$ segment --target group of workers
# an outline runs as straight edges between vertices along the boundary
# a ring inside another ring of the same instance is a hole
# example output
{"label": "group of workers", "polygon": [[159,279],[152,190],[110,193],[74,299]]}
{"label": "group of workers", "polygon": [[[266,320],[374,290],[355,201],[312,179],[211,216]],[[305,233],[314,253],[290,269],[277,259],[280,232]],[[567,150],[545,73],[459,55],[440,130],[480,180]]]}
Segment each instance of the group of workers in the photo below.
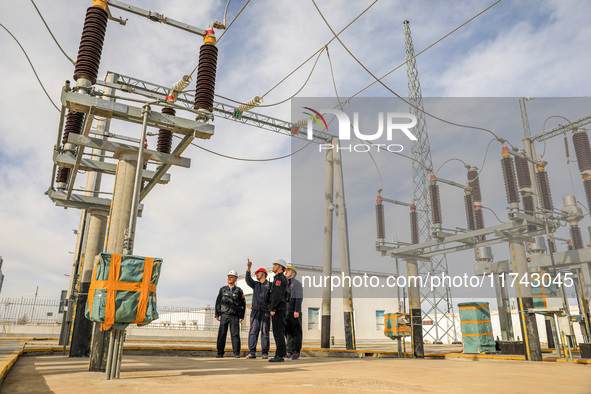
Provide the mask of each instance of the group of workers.
{"label": "group of workers", "polygon": [[[296,279],[298,269],[286,263],[282,258],[273,263],[273,270],[274,276],[270,282],[267,278],[268,274],[265,268],[259,268],[255,273],[256,280],[252,279],[251,272],[252,261],[248,260],[245,278],[247,285],[253,289],[251,309],[247,359],[255,359],[259,332],[261,340],[262,358],[272,362],[283,362],[285,358],[295,360],[299,358],[302,345],[302,324],[301,309],[303,297],[303,290],[301,282]],[[240,358],[240,323],[245,318],[246,304],[244,293],[236,284],[238,277],[236,270],[231,270],[227,277],[227,285],[221,288],[216,300],[215,311],[215,318],[220,322],[217,340],[217,358],[224,357],[228,326],[230,330],[233,353],[235,358]],[[276,346],[276,352],[274,357],[269,360],[269,351],[270,347],[269,334],[271,323]]]}

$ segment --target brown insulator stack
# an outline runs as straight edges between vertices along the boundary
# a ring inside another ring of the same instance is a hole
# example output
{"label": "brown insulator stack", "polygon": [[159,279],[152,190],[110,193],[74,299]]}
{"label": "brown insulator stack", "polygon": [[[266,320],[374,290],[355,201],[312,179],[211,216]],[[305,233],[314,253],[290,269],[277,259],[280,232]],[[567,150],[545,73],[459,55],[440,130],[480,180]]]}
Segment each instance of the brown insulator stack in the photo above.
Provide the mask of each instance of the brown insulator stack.
{"label": "brown insulator stack", "polygon": [[[105,9],[98,5],[87,8],[85,21],[83,29],[76,63],[74,73],[74,79],[84,78],[94,84],[97,78],[108,19],[108,15]],[[67,115],[64,130],[62,144],[66,145],[69,134],[80,134],[84,120],[84,113],[70,111]],[[62,167],[58,169],[57,178],[57,183],[67,183],[71,169]]]}
{"label": "brown insulator stack", "polygon": [[418,215],[416,211],[416,207],[413,203],[410,208],[411,209],[410,216],[411,243],[414,244],[418,244],[419,242],[419,236],[418,219]]}
{"label": "brown insulator stack", "polygon": [[209,29],[206,33],[203,44],[200,49],[198,65],[198,70],[196,82],[196,91],[195,96],[194,109],[204,109],[210,112],[213,112],[213,107],[215,84],[217,63],[218,49],[215,45],[215,36],[213,30]]}
{"label": "brown insulator stack", "polygon": [[472,189],[472,199],[474,206],[474,213],[475,229],[484,229],[484,221],[482,207],[482,197],[480,185],[479,180],[479,175],[477,169],[473,167],[471,167],[468,172],[468,184]]}
{"label": "brown insulator stack", "polygon": [[377,237],[380,241],[385,239],[385,226],[384,211],[384,207],[382,203],[382,199],[380,195],[379,194],[377,198],[376,211]]}
{"label": "brown insulator stack", "polygon": [[[80,112],[70,111],[66,116],[66,120],[63,134],[62,143],[64,146],[67,142],[70,134],[80,134],[82,129],[85,114]],[[57,174],[57,179],[56,179],[58,183],[67,183],[69,178],[70,168],[60,167]]]}
{"label": "brown insulator stack", "polygon": [[434,224],[442,225],[442,218],[440,198],[438,184],[437,186],[435,175],[432,174],[431,176],[429,188],[430,192],[430,196],[432,213],[432,219]]}
{"label": "brown insulator stack", "polygon": [[573,135],[573,142],[577,159],[578,166],[583,179],[584,188],[587,200],[588,206],[591,210],[591,149],[588,136],[586,130],[578,129]]}
{"label": "brown insulator stack", "polygon": [[[169,154],[171,153],[173,133],[169,130],[164,129],[160,129],[158,134],[157,147],[157,151]],[[176,113],[175,109],[168,107],[164,107],[161,113],[174,116]]]}
{"label": "brown insulator stack", "polygon": [[504,177],[507,200],[509,204],[515,203],[519,203],[519,196],[517,184],[515,176],[515,172],[513,162],[511,159],[510,154],[507,147],[503,147],[502,153],[503,157],[501,161],[503,172]]}
{"label": "brown insulator stack", "polygon": [[75,67],[74,79],[84,78],[89,80],[92,84],[96,83],[107,25],[108,17],[107,11],[100,6],[96,5],[87,9],[86,17],[82,33],[78,55]]}
{"label": "brown insulator stack", "polygon": [[466,216],[467,222],[467,226],[469,230],[475,230],[476,228],[475,226],[474,207],[472,195],[467,189],[464,197],[465,203]]}
{"label": "brown insulator stack", "polygon": [[[524,210],[525,213],[533,216],[535,211],[534,202],[534,198],[532,192],[532,183],[527,159],[519,156],[515,156],[514,159],[517,175],[518,183],[521,190],[522,201]],[[533,231],[537,230],[535,225],[528,226],[528,231]]]}
{"label": "brown insulator stack", "polygon": [[571,226],[570,230],[572,242],[573,249],[583,249],[584,245],[582,239],[582,237],[580,227],[576,226]]}
{"label": "brown insulator stack", "polygon": [[548,177],[547,171],[546,173],[545,168],[545,162],[538,162],[536,168],[537,172],[536,175],[538,183],[538,188],[540,199],[540,203],[543,209],[549,211],[553,211],[554,209]]}

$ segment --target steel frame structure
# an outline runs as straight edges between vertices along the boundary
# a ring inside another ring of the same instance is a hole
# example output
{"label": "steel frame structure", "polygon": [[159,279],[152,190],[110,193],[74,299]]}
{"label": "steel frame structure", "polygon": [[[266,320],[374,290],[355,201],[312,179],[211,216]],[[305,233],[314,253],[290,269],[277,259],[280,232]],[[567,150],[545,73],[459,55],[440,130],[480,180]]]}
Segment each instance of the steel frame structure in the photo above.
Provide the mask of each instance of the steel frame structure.
{"label": "steel frame structure", "polygon": [[[417,123],[413,130],[417,140],[411,145],[412,156],[414,160],[412,166],[413,190],[413,201],[417,207],[418,217],[419,239],[428,242],[431,238],[431,204],[429,196],[429,183],[431,172],[433,167],[425,117],[423,107],[423,101],[411,32],[408,19],[403,24],[404,28],[405,46],[409,94],[409,101],[412,105],[409,111],[417,117]],[[421,302],[428,307],[421,307],[424,320],[432,320],[434,325],[423,327],[424,335],[429,336],[437,343],[441,343],[443,338],[449,335],[453,342],[457,342],[457,333],[453,319],[453,304],[449,285],[441,289],[437,288],[432,289],[421,289]],[[430,275],[432,276],[448,272],[447,260],[445,256],[431,258],[427,261],[421,261],[419,265],[419,275],[424,276]]]}

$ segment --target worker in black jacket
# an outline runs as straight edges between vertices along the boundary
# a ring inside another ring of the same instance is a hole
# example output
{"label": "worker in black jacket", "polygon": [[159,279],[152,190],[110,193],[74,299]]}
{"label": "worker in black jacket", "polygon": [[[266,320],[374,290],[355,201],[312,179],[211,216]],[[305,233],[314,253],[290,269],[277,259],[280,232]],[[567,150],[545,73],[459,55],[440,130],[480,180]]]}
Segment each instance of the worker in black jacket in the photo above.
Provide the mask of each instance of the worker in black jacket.
{"label": "worker in black jacket", "polygon": [[249,338],[248,342],[249,348],[249,352],[245,358],[252,359],[256,358],[256,349],[259,333],[261,337],[262,358],[267,360],[270,346],[269,343],[270,313],[266,298],[270,287],[270,283],[267,279],[267,271],[263,268],[259,268],[255,273],[257,281],[253,280],[251,276],[251,269],[252,263],[248,258],[247,267],[247,271],[245,277],[246,282],[253,290],[251,309]]}
{"label": "worker in black jacket", "polygon": [[276,348],[275,358],[269,359],[269,362],[283,362],[286,355],[285,333],[284,322],[286,314],[287,304],[287,280],[284,274],[287,264],[284,260],[280,259],[273,263],[273,272],[275,273],[268,296],[269,309],[270,311]]}
{"label": "worker in black jacket", "polygon": [[231,336],[233,353],[235,358],[240,358],[240,327],[239,323],[243,321],[245,313],[246,305],[245,297],[243,291],[235,284],[238,276],[236,270],[232,270],[228,273],[227,280],[228,285],[221,288],[216,300],[215,311],[215,318],[220,322],[217,340],[217,357],[220,358],[224,356],[228,327],[229,325]]}
{"label": "worker in black jacket", "polygon": [[303,288],[301,282],[296,279],[297,273],[297,269],[291,265],[288,266],[285,274],[288,280],[288,292],[290,296],[288,304],[285,324],[286,338],[286,344],[287,358],[295,360],[299,359],[302,343],[302,326],[301,307],[303,299]]}

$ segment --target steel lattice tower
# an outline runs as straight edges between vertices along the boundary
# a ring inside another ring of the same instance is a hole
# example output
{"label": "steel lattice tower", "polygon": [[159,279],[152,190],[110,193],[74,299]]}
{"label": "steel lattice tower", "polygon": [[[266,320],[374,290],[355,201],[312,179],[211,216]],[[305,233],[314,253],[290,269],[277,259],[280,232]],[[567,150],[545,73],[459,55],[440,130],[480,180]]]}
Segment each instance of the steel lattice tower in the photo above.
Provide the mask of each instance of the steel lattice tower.
{"label": "steel lattice tower", "polygon": [[[431,240],[431,207],[429,191],[429,183],[432,170],[432,161],[423,104],[422,94],[420,85],[409,21],[405,20],[403,24],[404,28],[405,46],[409,94],[410,112],[417,117],[417,124],[412,130],[417,139],[411,146],[413,160],[412,166],[413,188],[413,197],[418,213],[419,243]],[[450,336],[451,341],[456,342],[457,336],[453,314],[453,307],[450,286],[435,288],[431,291],[427,285],[421,288],[421,296],[423,320],[433,320],[433,325],[424,326],[424,338],[431,337],[434,343],[442,342],[446,335]],[[442,257],[432,257],[430,261],[419,263],[419,273],[422,277],[448,274],[447,260],[444,254]]]}

